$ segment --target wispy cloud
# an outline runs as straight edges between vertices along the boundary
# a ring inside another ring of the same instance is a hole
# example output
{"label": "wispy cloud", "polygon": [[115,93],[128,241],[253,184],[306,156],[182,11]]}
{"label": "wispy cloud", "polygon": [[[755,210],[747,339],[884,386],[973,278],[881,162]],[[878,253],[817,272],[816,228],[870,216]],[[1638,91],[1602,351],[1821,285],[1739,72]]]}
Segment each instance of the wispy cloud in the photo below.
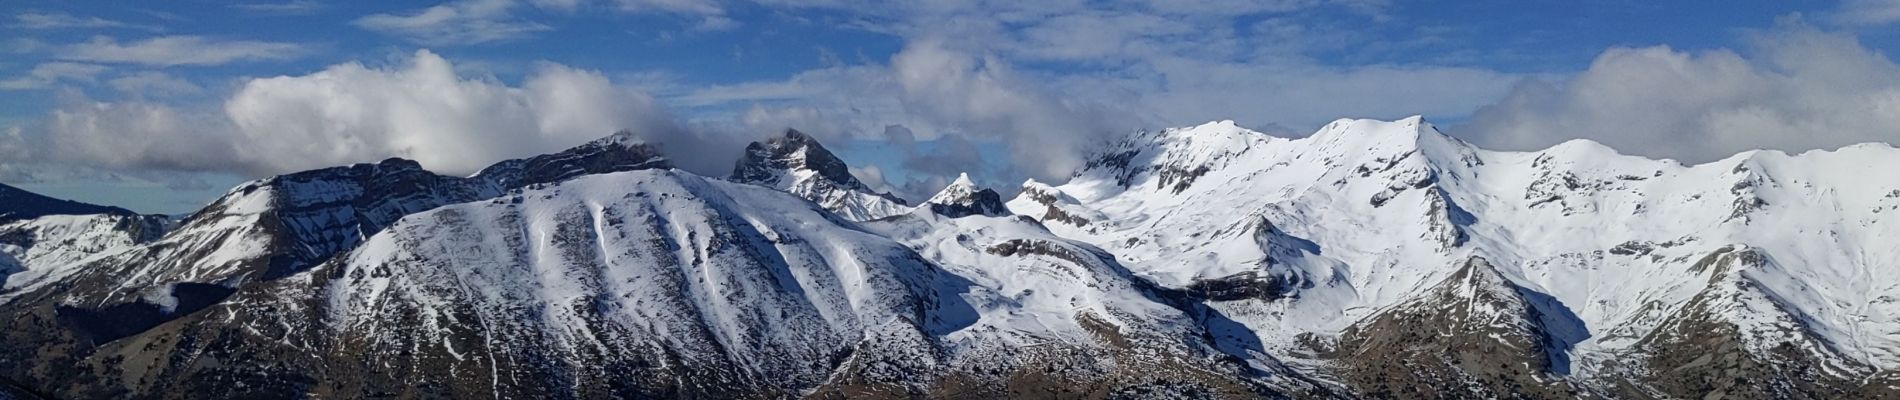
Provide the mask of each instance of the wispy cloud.
{"label": "wispy cloud", "polygon": [[1900,1],[1888,0],[1845,0],[1831,15],[1833,20],[1843,24],[1864,26],[1893,24],[1900,21]]}
{"label": "wispy cloud", "polygon": [[727,9],[716,0],[616,0],[616,4],[621,12],[634,13],[656,13],[681,15],[700,19],[690,29],[694,31],[725,31],[739,27],[741,23],[727,15]]}
{"label": "wispy cloud", "polygon": [[65,29],[95,29],[110,28],[135,29],[157,31],[163,28],[152,25],[135,24],[95,17],[84,17],[55,12],[51,13],[28,12],[15,15],[14,22],[7,25],[10,27],[42,30]]}
{"label": "wispy cloud", "polygon": [[56,51],[55,57],[63,60],[108,63],[121,63],[140,64],[165,67],[185,65],[206,66],[248,61],[284,60],[299,57],[305,53],[304,46],[292,43],[245,40],[227,40],[195,36],[164,36],[126,43],[121,43],[111,38],[100,36],[86,42],[65,46]]}
{"label": "wispy cloud", "polygon": [[326,8],[325,4],[312,0],[293,0],[284,2],[240,3],[231,5],[232,8],[249,13],[263,15],[308,15],[316,13]]}
{"label": "wispy cloud", "polygon": [[617,4],[622,10],[632,12],[660,12],[697,15],[721,15],[725,13],[724,9],[717,1],[711,0],[616,0]]}
{"label": "wispy cloud", "polygon": [[116,90],[130,96],[143,97],[186,95],[199,93],[205,90],[196,84],[184,79],[160,72],[152,71],[143,71],[110,79],[107,83]]}
{"label": "wispy cloud", "polygon": [[517,5],[509,0],[465,0],[435,6],[404,14],[374,14],[356,19],[353,24],[361,28],[403,38],[417,43],[434,46],[468,45],[520,39],[554,29],[550,26],[515,17],[510,11]]}
{"label": "wispy cloud", "polygon": [[30,71],[26,75],[0,81],[0,90],[24,90],[45,88],[57,82],[64,80],[86,82],[93,82],[96,76],[106,71],[108,67],[92,64],[61,62],[50,62],[37,65]]}
{"label": "wispy cloud", "polygon": [[13,38],[0,43],[0,51],[18,54],[25,54],[37,52],[44,50],[50,45],[38,39],[28,38]]}
{"label": "wispy cloud", "polygon": [[700,22],[694,25],[692,31],[706,32],[725,31],[737,28],[743,24],[736,20],[720,15],[709,15],[702,18]]}

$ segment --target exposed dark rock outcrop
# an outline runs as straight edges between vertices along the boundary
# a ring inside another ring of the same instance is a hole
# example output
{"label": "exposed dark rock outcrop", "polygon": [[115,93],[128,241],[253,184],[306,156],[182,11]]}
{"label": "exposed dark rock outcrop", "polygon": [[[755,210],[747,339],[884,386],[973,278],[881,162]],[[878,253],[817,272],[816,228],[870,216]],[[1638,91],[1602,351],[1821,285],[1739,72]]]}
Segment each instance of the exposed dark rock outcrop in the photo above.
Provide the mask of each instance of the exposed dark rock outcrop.
{"label": "exposed dark rock outcrop", "polygon": [[954,218],[975,215],[1001,216],[1010,214],[1000,195],[992,189],[979,187],[972,182],[967,174],[963,174],[924,204],[938,214]]}
{"label": "exposed dark rock outcrop", "polygon": [[1622,394],[1626,398],[1654,392],[1678,398],[1787,399],[1882,398],[1900,394],[1880,384],[1861,382],[1873,369],[1842,356],[1833,346],[1807,330],[1800,321],[1804,318],[1787,307],[1772,290],[1750,276],[1752,270],[1777,267],[1763,251],[1743,246],[1726,246],[1707,255],[1691,266],[1691,271],[1709,275],[1708,285],[1636,344],[1631,355],[1623,358],[1636,364],[1618,369],[1631,381],[1626,387],[1646,389]]}
{"label": "exposed dark rock outcrop", "polygon": [[1327,356],[1338,362],[1338,376],[1358,394],[1371,398],[1503,398],[1544,399],[1575,398],[1586,394],[1557,373],[1564,361],[1553,336],[1543,322],[1546,318],[1525,293],[1484,259],[1473,257],[1425,294],[1384,311],[1347,329]]}
{"label": "exposed dark rock outcrop", "polygon": [[847,165],[812,137],[796,130],[789,130],[783,135],[747,145],[743,156],[738,160],[728,180],[772,188],[798,195],[848,219],[861,221],[888,217],[908,210],[908,202],[894,195],[875,191],[852,174]]}

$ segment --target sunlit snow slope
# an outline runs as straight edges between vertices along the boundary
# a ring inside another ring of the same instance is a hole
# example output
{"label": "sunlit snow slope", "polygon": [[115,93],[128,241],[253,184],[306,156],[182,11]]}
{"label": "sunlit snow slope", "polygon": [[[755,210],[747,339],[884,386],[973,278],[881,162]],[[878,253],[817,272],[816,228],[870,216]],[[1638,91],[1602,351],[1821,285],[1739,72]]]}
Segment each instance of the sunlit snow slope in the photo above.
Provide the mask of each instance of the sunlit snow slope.
{"label": "sunlit snow slope", "polygon": [[[1102,152],[1070,182],[1057,186],[1030,181],[1009,208],[1042,220],[1054,233],[1094,243],[1115,254],[1133,271],[1168,287],[1234,294],[1212,304],[1248,324],[1275,354],[1299,354],[1444,279],[1472,256],[1484,257],[1512,284],[1529,293],[1557,349],[1576,361],[1575,375],[1648,372],[1611,362],[1676,319],[1709,320],[1740,327],[1733,340],[1760,356],[1792,334],[1812,338],[1806,352],[1848,376],[1900,366],[1900,252],[1900,220],[1900,176],[1872,172],[1900,169],[1900,151],[1880,144],[1795,154],[1759,150],[1696,166],[1624,155],[1582,139],[1532,153],[1479,150],[1414,117],[1397,121],[1339,120],[1304,138],[1275,138],[1224,122],[1138,134]],[[1742,247],[1759,259],[1724,272],[1707,266],[1718,255]],[[1713,307],[1690,300],[1733,292]]]}
{"label": "sunlit snow slope", "polygon": [[[554,392],[564,396],[779,396],[819,390],[842,394],[876,391],[939,390],[943,379],[1015,379],[1017,365],[1033,365],[1050,377],[1092,373],[1120,374],[1145,384],[1155,373],[1121,369],[1139,365],[1197,368],[1164,374],[1226,383],[1250,394],[1233,369],[1221,369],[1212,349],[1194,346],[1200,328],[1182,312],[1163,305],[1084,246],[1036,233],[1033,221],[971,220],[972,225],[1018,226],[1000,236],[1024,245],[1018,254],[985,248],[932,251],[933,260],[787,193],[672,171],[638,171],[587,176],[490,200],[452,205],[405,217],[345,255],[307,272],[247,288],[220,305],[137,337],[107,345],[100,353],[131,359],[187,357],[198,361],[124,371],[144,374],[134,392],[205,391],[222,397],[286,391],[359,395],[411,391],[463,397],[520,397]],[[1092,358],[1038,359],[1032,356],[1065,347],[1099,349],[1106,366]],[[967,226],[922,220],[892,225],[927,237],[931,226]],[[206,349],[194,346],[204,340],[230,340],[239,345]],[[948,272],[936,263],[987,258]],[[253,383],[242,386],[220,384],[235,374]],[[1158,345],[1134,347],[1117,341],[1158,341]],[[1028,281],[1039,270],[1060,275]]]}

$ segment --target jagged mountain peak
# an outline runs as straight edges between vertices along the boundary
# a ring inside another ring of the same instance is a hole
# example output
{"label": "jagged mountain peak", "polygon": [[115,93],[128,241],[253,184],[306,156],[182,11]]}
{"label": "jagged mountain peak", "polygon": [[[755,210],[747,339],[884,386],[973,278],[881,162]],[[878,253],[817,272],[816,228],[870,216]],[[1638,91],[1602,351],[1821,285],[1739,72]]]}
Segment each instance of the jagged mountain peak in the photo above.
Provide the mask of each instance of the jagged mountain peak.
{"label": "jagged mountain peak", "polygon": [[1009,215],[1009,211],[1002,201],[1000,194],[991,189],[979,186],[965,173],[961,173],[955,180],[931,198],[925,202],[933,211],[947,216],[958,217],[970,215]]}
{"label": "jagged mountain peak", "polygon": [[1438,326],[1433,329],[1484,329],[1489,324],[1507,323],[1522,324],[1535,324],[1540,317],[1520,287],[1486,258],[1474,255],[1466,257],[1450,274],[1418,296],[1399,306],[1393,310],[1408,310],[1415,313],[1422,312],[1436,313],[1456,310],[1439,316],[1458,326]]}
{"label": "jagged mountain peak", "polygon": [[1510,287],[1514,284],[1499,271],[1496,266],[1482,256],[1470,256],[1463,262],[1461,266],[1447,281],[1448,287],[1460,292],[1489,291]]}
{"label": "jagged mountain peak", "polygon": [[845,188],[869,190],[862,182],[849,172],[848,166],[814,138],[793,128],[782,135],[751,143],[745,148],[745,153],[738,162],[729,180],[737,182],[772,186],[796,177],[787,176],[787,172],[798,171],[807,171]]}
{"label": "jagged mountain peak", "polygon": [[782,135],[749,144],[727,180],[772,188],[796,194],[848,219],[863,221],[895,215],[908,210],[908,202],[892,194],[876,191],[855,177],[845,163],[811,136],[796,130],[788,130]]}
{"label": "jagged mountain peak", "polygon": [[973,194],[988,189],[979,186],[969,177],[967,173],[961,173],[954,180],[932,197],[925,202],[929,204],[954,204],[962,201],[969,197]]}
{"label": "jagged mountain peak", "polygon": [[946,190],[954,188],[959,189],[965,189],[976,188],[977,186],[967,173],[967,172],[963,173],[959,173],[958,177],[954,179],[951,183],[947,185]]}

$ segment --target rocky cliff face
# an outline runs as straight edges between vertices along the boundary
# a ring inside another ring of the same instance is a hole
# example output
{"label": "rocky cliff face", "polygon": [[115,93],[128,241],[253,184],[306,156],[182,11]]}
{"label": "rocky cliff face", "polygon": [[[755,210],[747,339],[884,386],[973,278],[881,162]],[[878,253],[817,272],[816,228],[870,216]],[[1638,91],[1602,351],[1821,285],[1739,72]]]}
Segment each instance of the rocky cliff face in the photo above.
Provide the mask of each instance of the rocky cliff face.
{"label": "rocky cliff face", "polygon": [[978,186],[965,174],[961,174],[952,183],[925,202],[927,208],[938,214],[953,217],[959,217],[975,215],[994,216],[1010,215],[1010,212],[1001,199],[1001,195],[991,189]]}
{"label": "rocky cliff face", "polygon": [[1455,272],[1420,295],[1347,328],[1334,346],[1326,346],[1326,357],[1334,359],[1340,376],[1359,394],[1374,398],[1576,398],[1586,395],[1563,375],[1572,371],[1564,349],[1566,345],[1545,323],[1553,320],[1536,307],[1533,294],[1512,283],[1484,258],[1473,257],[1463,262]]}
{"label": "rocky cliff face", "polygon": [[902,213],[910,209],[904,200],[888,193],[877,192],[852,175],[847,165],[813,138],[797,130],[788,130],[784,135],[748,145],[729,178],[730,181],[757,185],[776,189],[798,195],[848,219],[862,221],[881,218]]}
{"label": "rocky cliff face", "polygon": [[1710,396],[1744,399],[1818,399],[1851,397],[1859,390],[1863,396],[1877,391],[1887,397],[1899,393],[1880,388],[1863,388],[1862,382],[1876,371],[1862,362],[1842,355],[1836,345],[1817,335],[1782,297],[1756,278],[1765,269],[1779,268],[1764,254],[1746,246],[1724,246],[1698,260],[1695,269],[1709,277],[1705,287],[1636,344],[1626,359],[1636,361],[1624,373],[1632,386],[1646,390],[1627,394],[1660,393],[1673,397]]}

